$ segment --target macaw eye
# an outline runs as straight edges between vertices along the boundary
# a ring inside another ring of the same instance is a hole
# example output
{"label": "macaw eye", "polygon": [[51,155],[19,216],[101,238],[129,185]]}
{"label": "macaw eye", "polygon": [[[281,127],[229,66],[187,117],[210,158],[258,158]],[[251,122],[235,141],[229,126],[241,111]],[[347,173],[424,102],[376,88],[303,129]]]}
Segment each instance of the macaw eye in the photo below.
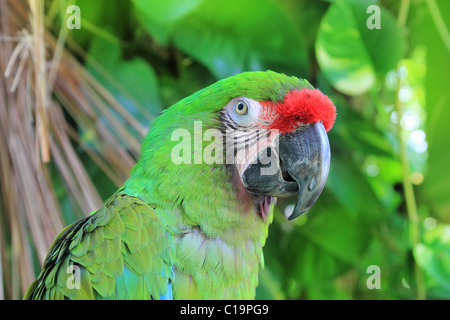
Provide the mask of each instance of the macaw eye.
{"label": "macaw eye", "polygon": [[248,107],[247,103],[243,100],[238,100],[235,105],[235,109],[236,113],[240,115],[244,115],[248,114]]}

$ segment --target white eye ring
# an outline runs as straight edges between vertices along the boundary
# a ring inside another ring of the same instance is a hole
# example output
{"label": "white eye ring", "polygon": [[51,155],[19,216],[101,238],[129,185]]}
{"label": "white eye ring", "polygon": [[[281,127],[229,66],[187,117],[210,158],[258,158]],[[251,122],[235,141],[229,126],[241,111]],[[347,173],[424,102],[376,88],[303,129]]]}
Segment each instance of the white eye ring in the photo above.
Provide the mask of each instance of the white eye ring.
{"label": "white eye ring", "polygon": [[261,109],[260,103],[259,102],[243,96],[232,99],[226,107],[227,113],[231,120],[236,124],[243,127],[254,126],[259,120],[259,116]]}
{"label": "white eye ring", "polygon": [[234,108],[235,112],[239,115],[247,115],[249,111],[249,106],[248,108],[247,102],[241,99],[240,99],[235,103]]}

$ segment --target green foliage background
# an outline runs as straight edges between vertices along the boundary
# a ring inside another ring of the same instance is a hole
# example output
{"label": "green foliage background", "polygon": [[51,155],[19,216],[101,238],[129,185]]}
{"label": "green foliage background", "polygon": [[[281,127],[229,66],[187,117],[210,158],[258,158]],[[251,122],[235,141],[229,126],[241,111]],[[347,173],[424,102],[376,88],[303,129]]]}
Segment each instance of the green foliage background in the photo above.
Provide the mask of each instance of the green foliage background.
{"label": "green foliage background", "polygon": [[[88,53],[82,60],[87,69],[146,127],[151,119],[180,99],[224,77],[249,70],[272,70],[305,78],[334,100],[338,113],[337,121],[329,136],[332,152],[330,175],[324,193],[308,214],[292,222],[286,221],[283,212],[292,200],[279,201],[265,250],[265,269],[261,271],[257,299],[385,299],[450,298],[450,152],[447,126],[450,119],[450,40],[449,36],[450,2],[430,0],[337,0],[333,1],[257,0],[167,0],[163,1],[81,0],[70,2],[55,0],[52,5],[60,8],[62,13],[54,17],[56,31],[69,15],[64,8],[73,3],[81,8],[81,28],[68,31],[67,47],[79,47]],[[116,186],[91,162],[85,162],[104,200],[116,190]],[[373,264],[379,267],[381,288],[370,290],[366,282],[372,274],[367,268]],[[375,3],[380,9],[380,29],[368,29],[367,21],[375,13],[366,9]],[[415,204],[404,193],[412,185]],[[401,158],[403,144],[406,157]],[[75,218],[67,215],[68,223]],[[89,134],[83,143],[89,144]]]}

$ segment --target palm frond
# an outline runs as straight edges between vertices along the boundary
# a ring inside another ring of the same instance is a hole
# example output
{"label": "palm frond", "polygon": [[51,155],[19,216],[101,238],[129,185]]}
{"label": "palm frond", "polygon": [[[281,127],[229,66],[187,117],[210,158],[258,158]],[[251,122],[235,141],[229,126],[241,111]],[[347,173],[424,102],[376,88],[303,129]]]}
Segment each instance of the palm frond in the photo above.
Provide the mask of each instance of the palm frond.
{"label": "palm frond", "polygon": [[65,46],[66,30],[60,30],[58,38],[45,25],[43,0],[31,0],[27,2],[7,0],[0,2],[0,179],[1,194],[0,199],[0,299],[20,299],[30,283],[34,280],[36,271],[44,260],[49,246],[55,237],[69,221],[64,219],[53,177],[55,170],[64,187],[63,194],[69,198],[75,217],[80,217],[98,208],[103,202],[80,156],[80,149],[88,155],[115,185],[120,186],[127,177],[139,153],[140,143],[135,131],[142,137],[146,130],[83,66]]}

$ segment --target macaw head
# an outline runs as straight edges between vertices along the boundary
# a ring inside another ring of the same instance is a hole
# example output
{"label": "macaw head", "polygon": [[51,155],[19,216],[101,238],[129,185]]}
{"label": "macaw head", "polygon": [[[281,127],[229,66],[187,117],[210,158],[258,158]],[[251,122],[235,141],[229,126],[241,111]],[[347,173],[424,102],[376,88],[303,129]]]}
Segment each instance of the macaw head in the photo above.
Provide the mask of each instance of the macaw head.
{"label": "macaw head", "polygon": [[327,134],[335,122],[336,108],[328,97],[313,87],[306,81],[272,72],[255,72],[239,75],[232,81],[239,85],[241,78],[248,79],[220,111],[222,121],[226,130],[225,134],[233,138],[227,140],[234,146],[226,150],[234,152],[235,166],[243,186],[250,193],[258,197],[261,215],[267,214],[268,206],[274,197],[285,197],[298,194],[295,207],[288,219],[294,219],[312,207],[323,190],[329,172],[330,160],[330,147]]}
{"label": "macaw head", "polygon": [[[264,219],[274,198],[291,196],[297,194],[297,202],[289,219],[293,219],[309,209],[316,201],[323,190],[328,174],[330,163],[330,149],[327,133],[333,125],[336,117],[336,108],[328,97],[310,85],[308,81],[269,71],[264,72],[245,72],[219,81],[193,94],[167,109],[155,122],[153,126],[160,136],[171,135],[166,129],[173,131],[188,126],[191,133],[197,119],[203,121],[200,135],[193,134],[196,140],[203,137],[206,130],[216,130],[220,139],[216,139],[216,155],[220,155],[221,159],[216,158],[216,162],[226,166],[233,176],[234,183],[239,185],[237,189],[251,196],[256,207]],[[195,145],[194,140],[194,147],[190,149],[196,164]],[[199,148],[206,151],[204,141]],[[151,144],[153,138],[148,138],[145,143]],[[153,141],[158,141],[154,133]],[[160,173],[165,169],[161,167]]]}

